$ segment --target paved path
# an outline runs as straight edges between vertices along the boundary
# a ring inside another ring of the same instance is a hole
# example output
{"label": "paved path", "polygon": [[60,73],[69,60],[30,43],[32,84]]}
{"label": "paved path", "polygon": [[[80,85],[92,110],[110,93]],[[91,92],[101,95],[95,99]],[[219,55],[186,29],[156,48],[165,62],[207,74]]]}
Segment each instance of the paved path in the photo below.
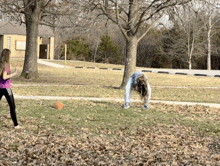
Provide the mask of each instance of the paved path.
{"label": "paved path", "polygon": [[25,86],[26,87],[30,86],[34,87],[38,86],[42,87],[40,86],[47,87],[66,87],[81,86],[85,86],[100,87],[105,87],[100,85],[96,85],[88,84],[90,85],[84,84],[71,84],[73,85],[65,84],[59,84],[61,85],[55,84],[15,84],[11,83],[12,86],[17,87],[21,87]]}
{"label": "paved path", "polygon": [[[15,99],[26,99],[39,100],[82,100],[99,101],[109,101],[124,102],[124,99],[107,98],[103,98],[87,97],[71,97],[53,96],[28,96],[14,95]],[[170,101],[166,101],[152,100],[149,102],[154,103],[163,103],[167,104],[182,105],[198,105],[207,106],[211,107],[220,108],[220,104],[209,103],[205,103],[189,102],[184,102]],[[131,98],[131,102],[141,102],[141,100],[132,100]]]}
{"label": "paved path", "polygon": [[[41,64],[53,67],[58,68],[65,68],[65,66],[63,65],[53,63],[44,61],[42,59],[38,59],[38,63]],[[68,66],[67,66],[67,68],[72,68]]]}
{"label": "paved path", "polygon": [[[15,87],[24,87],[22,86],[29,87],[27,86],[31,87],[30,86],[34,87],[38,86],[49,87],[47,86],[52,87],[50,86],[55,87],[66,87],[81,86],[85,86],[100,87],[106,87],[108,86],[96,85],[89,84],[91,85],[83,84],[71,84],[73,85],[65,84],[12,84],[14,83],[10,84]],[[220,89],[220,87],[199,87],[183,86],[151,86],[151,88],[155,88],[168,89],[168,88],[173,89]]]}

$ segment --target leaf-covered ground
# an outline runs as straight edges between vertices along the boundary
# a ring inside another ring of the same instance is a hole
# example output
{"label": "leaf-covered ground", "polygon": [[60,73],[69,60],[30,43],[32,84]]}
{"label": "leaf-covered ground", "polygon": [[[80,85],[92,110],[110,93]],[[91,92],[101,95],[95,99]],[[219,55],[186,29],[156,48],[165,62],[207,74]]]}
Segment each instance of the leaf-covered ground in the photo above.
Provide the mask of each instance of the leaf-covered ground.
{"label": "leaf-covered ground", "polygon": [[[49,129],[45,128],[43,132],[36,134],[27,133],[23,131],[18,132],[12,131],[7,132],[3,131],[0,132],[0,165],[44,165],[120,165],[195,165],[220,165],[220,140],[213,140],[213,138],[192,136],[187,133],[194,131],[190,128],[177,126],[169,126],[170,131],[164,130],[164,125],[159,125],[161,126],[147,128],[131,126],[132,129],[126,128],[119,128],[116,130],[110,131],[107,129],[95,129],[100,135],[91,135],[87,128],[82,128],[77,136],[57,135],[51,134]],[[179,130],[174,134],[172,130]],[[110,132],[112,136],[108,136]]]}
{"label": "leaf-covered ground", "polygon": [[[9,113],[6,109],[2,109],[0,117],[0,165],[102,165],[172,165],[176,166],[183,165],[220,165],[220,149],[219,126],[220,120],[219,115],[219,109],[210,108],[201,106],[177,106],[161,104],[151,104],[150,110],[143,109],[141,103],[132,103],[131,109],[125,110],[121,109],[122,103],[117,103],[81,101],[63,101],[64,105],[64,110],[57,110],[52,107],[53,101],[45,101],[17,100],[19,122],[23,125],[23,129],[19,131],[13,129]],[[5,108],[5,102],[0,105]]]}

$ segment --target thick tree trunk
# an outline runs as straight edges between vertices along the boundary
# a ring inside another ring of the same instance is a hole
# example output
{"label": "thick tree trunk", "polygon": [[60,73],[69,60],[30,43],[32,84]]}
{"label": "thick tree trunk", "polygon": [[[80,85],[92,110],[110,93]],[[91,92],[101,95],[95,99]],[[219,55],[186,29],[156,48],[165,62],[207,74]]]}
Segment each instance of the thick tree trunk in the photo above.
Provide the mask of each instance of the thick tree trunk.
{"label": "thick tree trunk", "polygon": [[27,19],[26,28],[26,47],[25,58],[23,70],[21,74],[21,76],[27,79],[33,79],[38,78],[38,72],[37,59],[38,59],[37,55],[37,51],[38,41],[37,43],[38,37],[38,22],[34,21],[35,20],[27,21],[32,18],[26,18]]}
{"label": "thick tree trunk", "polygon": [[135,36],[131,36],[129,41],[126,42],[126,55],[125,64],[124,75],[122,83],[120,88],[124,88],[126,85],[128,81],[128,80],[132,74],[136,71],[136,62],[137,46],[138,42],[137,41],[137,37]]}
{"label": "thick tree trunk", "polygon": [[26,79],[35,79],[39,77],[38,74],[38,67],[37,62],[38,56],[38,31],[40,14],[40,7],[38,2],[37,4],[37,2],[31,5],[26,2],[25,19],[26,17],[26,47],[24,65],[23,70],[20,76],[25,78]]}
{"label": "thick tree trunk", "polygon": [[21,76],[27,79],[33,79],[38,78],[38,72],[37,59],[38,59],[37,55],[37,51],[38,41],[37,43],[38,37],[38,22],[32,18],[30,17],[32,16],[26,16],[26,45],[25,58],[23,70],[21,74]]}

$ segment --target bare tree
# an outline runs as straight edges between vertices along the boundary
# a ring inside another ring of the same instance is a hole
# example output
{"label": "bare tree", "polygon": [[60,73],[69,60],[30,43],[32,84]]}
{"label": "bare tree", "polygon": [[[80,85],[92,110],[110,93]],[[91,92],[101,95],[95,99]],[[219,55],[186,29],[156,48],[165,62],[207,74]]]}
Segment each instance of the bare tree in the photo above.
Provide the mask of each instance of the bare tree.
{"label": "bare tree", "polygon": [[220,17],[214,20],[214,19],[219,8],[218,4],[219,0],[198,0],[197,3],[199,3],[205,14],[201,16],[201,18],[204,22],[206,26],[207,32],[207,52],[208,50],[207,59],[207,70],[211,70],[211,56],[212,50],[211,39],[215,32],[213,32],[213,28],[214,29],[216,24],[220,21]]}
{"label": "bare tree", "polygon": [[[90,60],[94,62],[96,62],[96,59],[99,58],[98,53],[98,48],[101,41],[100,37],[104,34],[105,31],[107,31],[107,28],[105,27],[103,21],[102,23],[102,19],[98,19],[100,20],[96,20],[96,22],[91,26],[92,27],[88,29],[86,34],[84,33],[83,37],[88,39],[87,40],[90,46],[90,50],[92,54]],[[93,18],[92,20],[94,20]]]}
{"label": "bare tree", "polygon": [[38,76],[37,63],[37,48],[38,30],[38,26],[41,21],[44,12],[46,8],[50,3],[50,1],[42,0],[44,1],[34,0],[19,0],[17,1],[7,0],[2,3],[2,8],[4,12],[10,11],[12,13],[21,17],[22,19],[22,15],[26,16],[25,17],[25,20],[21,19],[21,22],[25,21],[26,27],[26,45],[25,58],[23,70],[21,76],[25,77],[28,72],[28,78],[37,78]]}
{"label": "bare tree", "polygon": [[21,74],[21,77],[25,77],[26,79],[27,74],[29,79],[34,79],[40,77],[38,76],[37,57],[37,47],[38,33],[38,29],[40,24],[49,25],[54,27],[55,24],[59,19],[61,15],[71,15],[72,13],[68,11],[73,11],[72,8],[76,3],[70,2],[66,0],[59,1],[61,2],[59,3],[55,3],[54,0],[2,0],[0,6],[1,4],[1,11],[7,13],[9,13],[15,17],[19,21],[22,23],[25,23],[26,27],[26,45],[25,58],[23,70]]}
{"label": "bare tree", "polygon": [[[88,13],[85,7],[86,6],[85,1],[81,0],[77,1],[77,4],[75,1],[71,1],[69,0],[64,2],[63,6],[59,7],[60,12],[55,11],[54,10],[53,15],[49,15],[49,17],[45,17],[42,24],[52,27],[53,27],[54,33],[56,35],[55,46],[56,53],[56,57],[60,57],[62,51],[61,47],[69,40],[73,39],[74,38],[81,37],[85,39],[88,39],[88,42],[92,48],[95,48],[92,50],[97,50],[98,45],[98,41],[100,34],[101,36],[99,28],[100,30],[99,24],[102,20],[95,20],[94,18],[95,16],[90,13]],[[94,37],[94,41],[92,43],[91,41]],[[92,30],[94,30],[94,33],[92,33]],[[96,54],[96,51],[93,52]]]}
{"label": "bare tree", "polygon": [[[155,0],[120,0],[122,1],[116,0],[92,0],[88,3],[92,6],[92,10],[100,10],[100,14],[97,16],[103,15],[108,19],[106,20],[110,20],[114,23],[117,24],[121,32],[126,40],[126,54],[125,67],[123,79],[121,86],[121,88],[125,87],[129,78],[131,74],[135,72],[136,68],[136,61],[137,47],[138,43],[148,32],[155,25],[156,21],[160,19],[164,15],[164,11],[167,9],[177,5],[181,5],[187,3],[192,0],[159,0],[161,1]],[[145,27],[145,31],[142,34],[138,33],[140,28],[142,28]]]}
{"label": "bare tree", "polygon": [[[180,36],[175,43],[171,46],[173,49],[173,53],[177,56],[187,57],[186,58],[186,62],[188,63],[188,67],[191,71],[192,67],[192,57],[196,55],[201,55],[203,49],[202,48],[204,41],[201,41],[201,37],[205,28],[205,24],[202,22],[200,17],[198,16],[204,14],[202,10],[200,8],[197,3],[193,2],[191,2],[186,5],[181,7],[175,7],[173,11],[169,14],[173,15],[171,17],[174,24],[178,24],[178,26],[182,31],[184,33],[179,33]],[[181,55],[181,53],[185,54],[186,55]],[[197,52],[194,51],[197,50]]]}

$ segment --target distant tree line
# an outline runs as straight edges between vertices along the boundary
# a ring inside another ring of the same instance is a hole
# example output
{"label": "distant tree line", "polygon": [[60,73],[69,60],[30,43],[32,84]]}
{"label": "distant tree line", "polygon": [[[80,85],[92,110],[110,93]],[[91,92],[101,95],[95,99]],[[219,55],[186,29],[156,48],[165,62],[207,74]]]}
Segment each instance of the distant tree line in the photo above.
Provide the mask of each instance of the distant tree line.
{"label": "distant tree line", "polygon": [[[137,66],[143,67],[158,68],[166,68],[185,69],[189,68],[187,56],[188,50],[187,46],[188,42],[187,37],[181,27],[175,24],[171,29],[161,28],[159,29],[155,28],[149,31],[149,33],[139,42],[137,50]],[[79,60],[96,62],[105,63],[120,64],[124,64],[126,48],[125,47],[125,40],[121,37],[119,31],[118,33],[107,29],[112,29],[112,26],[104,29],[106,30],[97,40],[97,36],[93,40],[90,35],[82,35],[71,39],[66,41],[67,46],[67,59],[72,60]],[[207,69],[207,38],[204,30],[200,33],[199,40],[192,56],[192,69]],[[211,63],[212,69],[216,70],[220,70],[220,29],[219,31],[215,31],[215,33],[212,37],[212,44]],[[64,52],[62,52],[60,58],[64,60]],[[93,47],[93,44],[97,42],[98,41],[97,47]],[[63,44],[62,49],[63,51]]]}
{"label": "distant tree line", "polygon": [[[219,16],[220,12],[219,5],[215,6],[216,0],[213,1],[213,5],[202,0],[193,0],[195,1],[190,1],[188,5],[178,5],[168,4],[174,7],[167,9],[160,14],[160,20],[157,19],[158,15],[148,24],[138,27],[138,30],[134,31],[135,37],[141,39],[135,42],[137,45],[136,66],[144,67],[161,68],[195,69],[220,69],[219,60],[220,62],[220,18]],[[82,60],[95,62],[121,64],[126,65],[128,57],[127,53],[131,51],[129,45],[128,41],[131,41],[125,36],[123,28],[131,30],[135,25],[129,28],[130,24],[126,22],[123,24],[118,23],[116,18],[116,22],[106,22],[106,18],[97,13],[93,13],[94,15],[99,15],[99,16],[95,23],[86,30],[88,31],[81,33],[74,33],[74,28],[72,29],[73,33],[68,30],[68,38],[58,41],[64,41],[59,43],[56,48],[57,58],[63,58],[63,44],[67,42],[68,48],[68,59]],[[110,21],[113,18],[115,8],[108,6],[108,0],[106,0],[105,7],[100,4],[102,15],[107,15]],[[118,1],[111,1],[113,5],[119,5]],[[162,20],[164,16],[168,16],[169,20]],[[116,11],[116,17],[119,17],[116,9]],[[154,24],[154,20],[156,20],[157,24]],[[170,25],[165,25],[168,21]],[[165,5],[168,1],[164,1]],[[141,9],[145,9],[142,5]],[[135,5],[138,7],[138,4],[132,4]],[[108,10],[111,15],[108,15]]]}

